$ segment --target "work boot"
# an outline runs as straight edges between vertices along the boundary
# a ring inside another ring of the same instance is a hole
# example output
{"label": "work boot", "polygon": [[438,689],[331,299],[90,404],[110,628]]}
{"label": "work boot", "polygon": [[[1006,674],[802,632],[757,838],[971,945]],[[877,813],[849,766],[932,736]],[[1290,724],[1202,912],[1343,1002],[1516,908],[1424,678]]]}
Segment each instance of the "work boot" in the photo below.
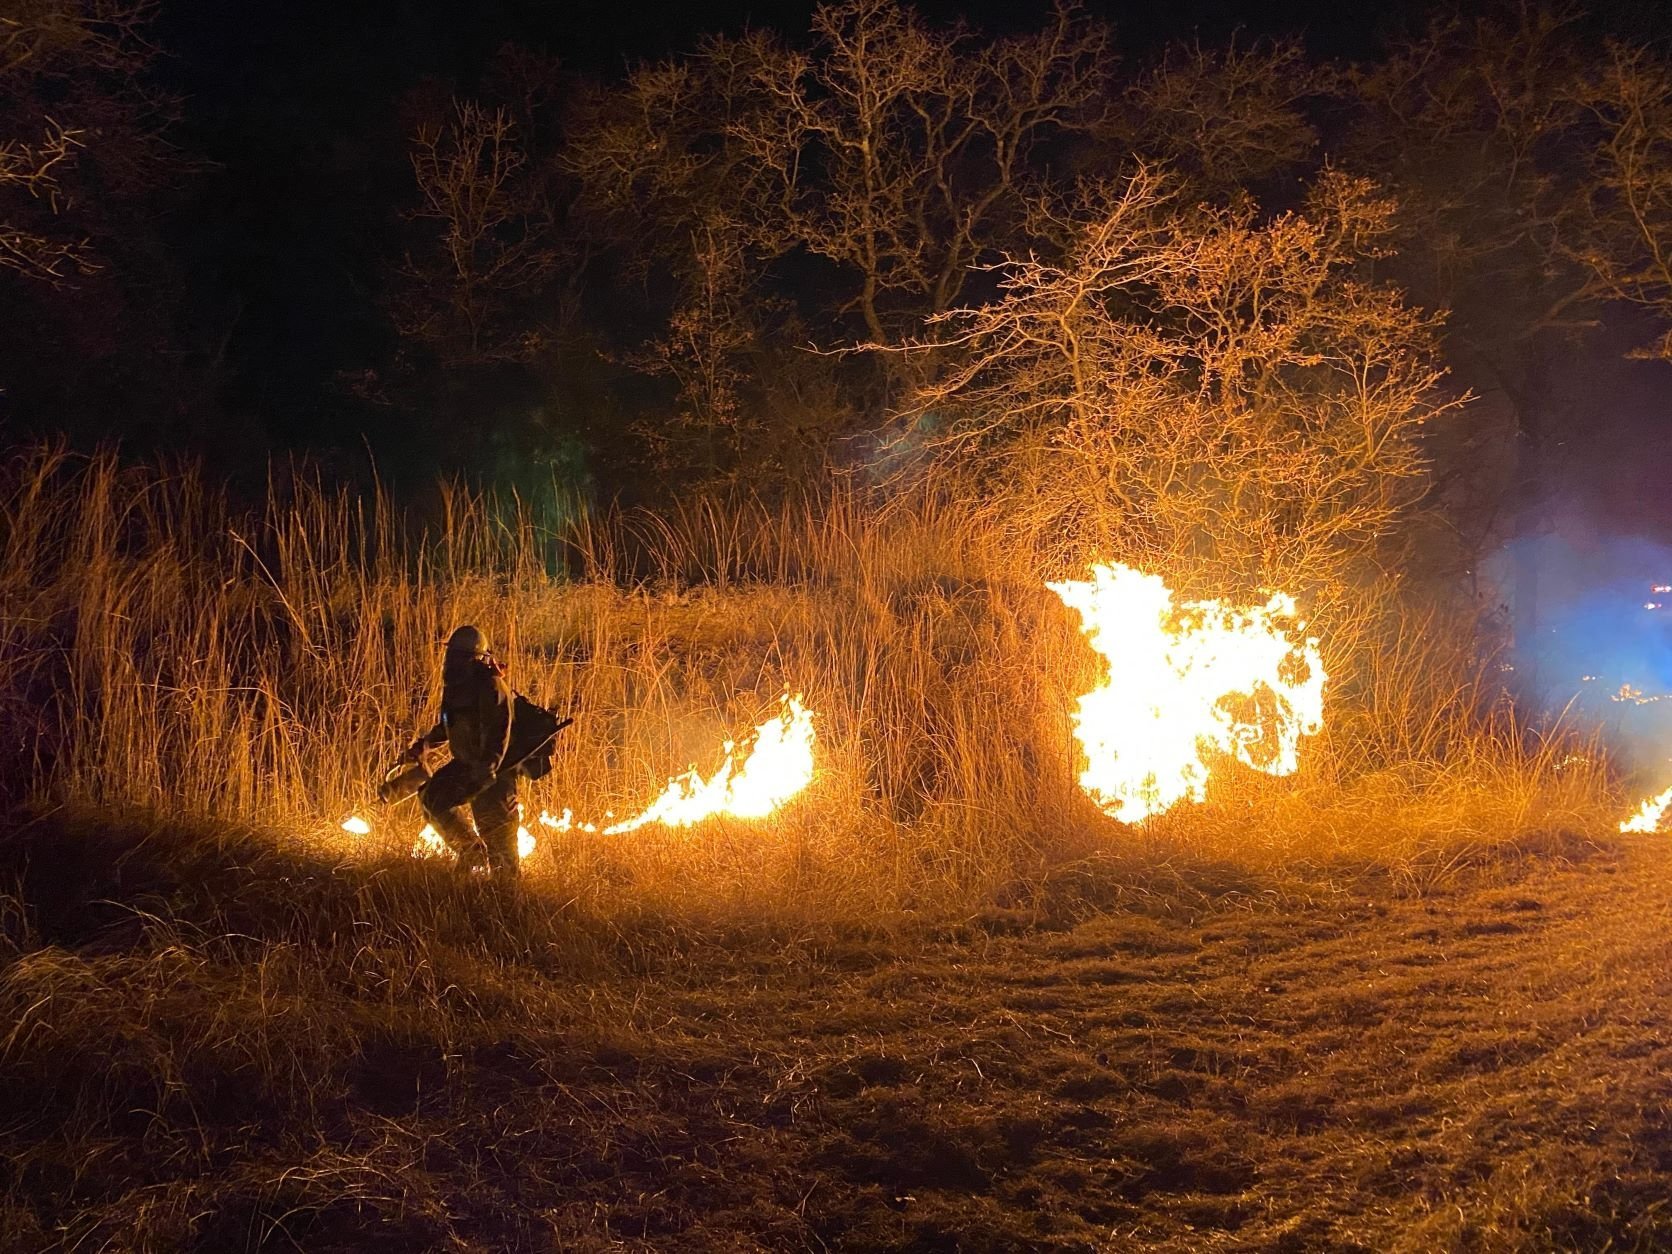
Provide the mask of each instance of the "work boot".
{"label": "work boot", "polygon": [[428,811],[428,816],[445,844],[456,855],[456,869],[461,873],[467,874],[486,865],[488,859],[486,846],[461,806],[453,809]]}
{"label": "work boot", "polygon": [[457,852],[456,871],[462,875],[488,872],[490,860],[487,850],[480,840],[476,840]]}
{"label": "work boot", "polygon": [[516,776],[512,773],[500,777],[488,788],[474,798],[471,807],[477,830],[481,835],[493,876],[497,879],[511,880],[520,876],[520,859],[518,853],[518,830],[520,811],[516,796]]}
{"label": "work boot", "polygon": [[493,877],[497,880],[517,880],[520,876],[520,860],[517,850],[517,838],[515,826],[503,827],[486,835],[484,842],[485,855]]}

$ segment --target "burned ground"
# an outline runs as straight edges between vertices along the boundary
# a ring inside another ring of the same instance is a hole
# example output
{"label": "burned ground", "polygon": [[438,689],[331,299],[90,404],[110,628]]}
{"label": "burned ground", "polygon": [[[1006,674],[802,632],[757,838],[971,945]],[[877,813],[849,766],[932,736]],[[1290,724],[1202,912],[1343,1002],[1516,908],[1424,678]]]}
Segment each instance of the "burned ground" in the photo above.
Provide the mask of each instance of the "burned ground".
{"label": "burned ground", "polygon": [[1086,866],[1013,903],[948,923],[752,928],[579,920],[535,881],[515,899],[408,865],[334,865],[273,851],[260,837],[136,835],[48,819],[6,837],[5,1034],[0,1039],[0,1222],[9,1249],[603,1250],[607,1249],[1232,1250],[1662,1248],[1672,1237],[1663,1181],[1672,1161],[1672,856],[1652,839],[1604,848],[1576,841],[1452,869],[1421,886],[1364,873],[1258,882],[1222,868]]}

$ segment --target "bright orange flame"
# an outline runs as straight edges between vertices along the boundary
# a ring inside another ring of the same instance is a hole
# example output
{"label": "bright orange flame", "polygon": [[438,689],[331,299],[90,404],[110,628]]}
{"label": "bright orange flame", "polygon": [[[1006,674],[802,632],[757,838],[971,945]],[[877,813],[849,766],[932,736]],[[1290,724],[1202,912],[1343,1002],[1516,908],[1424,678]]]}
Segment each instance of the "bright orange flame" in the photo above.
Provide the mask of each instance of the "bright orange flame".
{"label": "bright orange flame", "polygon": [[722,748],[726,759],[707,780],[693,768],[669,781],[662,794],[639,815],[603,829],[606,834],[622,834],[654,822],[680,829],[717,816],[751,819],[765,818],[802,790],[813,780],[815,735],[812,715],[802,703],[799,695],[783,695],[780,714],[756,727],[749,747],[740,751],[735,742],[727,741]]}
{"label": "bright orange flame", "polygon": [[413,846],[412,855],[420,858],[455,857],[454,851],[448,846],[436,828],[430,824],[426,824],[420,831]]}
{"label": "bright orange flame", "polygon": [[1088,642],[1106,661],[1109,677],[1079,700],[1074,719],[1076,734],[1088,760],[1079,783],[1108,815],[1133,823],[1163,812],[1184,800],[1203,801],[1214,754],[1228,755],[1269,775],[1284,776],[1297,770],[1300,738],[1322,730],[1325,675],[1316,639],[1306,637],[1292,597],[1275,592],[1265,605],[1239,609],[1211,600],[1176,605],[1163,579],[1119,564],[1095,564],[1090,581],[1065,581],[1048,585],[1067,605],[1079,612]]}
{"label": "bright orange flame", "polygon": [[1662,793],[1644,801],[1632,817],[1621,822],[1619,826],[1620,833],[1653,833],[1657,831],[1667,808],[1672,805],[1672,786]]}

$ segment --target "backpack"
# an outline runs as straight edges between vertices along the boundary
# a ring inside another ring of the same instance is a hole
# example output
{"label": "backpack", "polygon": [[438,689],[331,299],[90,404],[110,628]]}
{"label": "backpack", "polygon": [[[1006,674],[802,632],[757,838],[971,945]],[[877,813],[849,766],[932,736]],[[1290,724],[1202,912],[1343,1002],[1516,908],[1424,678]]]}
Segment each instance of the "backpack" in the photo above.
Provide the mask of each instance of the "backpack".
{"label": "backpack", "polygon": [[502,770],[516,769],[531,780],[542,778],[550,771],[555,754],[557,734],[573,722],[572,718],[561,718],[517,692],[514,696],[511,735]]}

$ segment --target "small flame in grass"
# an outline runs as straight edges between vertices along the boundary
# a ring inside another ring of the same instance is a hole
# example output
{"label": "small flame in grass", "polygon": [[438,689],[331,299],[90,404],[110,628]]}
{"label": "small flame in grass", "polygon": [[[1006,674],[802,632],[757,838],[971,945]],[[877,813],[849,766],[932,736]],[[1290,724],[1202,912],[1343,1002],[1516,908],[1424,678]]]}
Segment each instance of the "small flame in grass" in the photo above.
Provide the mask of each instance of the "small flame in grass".
{"label": "small flame in grass", "polygon": [[453,852],[433,825],[427,823],[420,831],[413,846],[412,855],[417,858],[453,857]]}
{"label": "small flame in grass", "polygon": [[341,823],[341,830],[354,835],[360,836],[369,835],[372,829],[368,821],[358,815],[352,815]]}
{"label": "small flame in grass", "polygon": [[1622,684],[1618,690],[1610,695],[1610,700],[1616,703],[1629,704],[1640,706],[1667,700],[1672,694],[1665,693],[1650,695],[1628,682]]}
{"label": "small flame in grass", "polygon": [[579,831],[586,832],[598,832],[596,824],[588,822],[576,823],[572,809],[565,808],[560,816],[555,817],[547,811],[542,811],[538,819],[540,824],[559,832]]}
{"label": "small flame in grass", "polygon": [[1317,640],[1299,635],[1305,629],[1292,598],[1277,592],[1262,606],[1237,609],[1212,600],[1177,604],[1162,578],[1118,564],[1096,564],[1090,580],[1048,584],[1067,605],[1079,612],[1088,642],[1105,659],[1109,675],[1099,687],[1079,698],[1074,727],[1088,761],[1079,782],[1106,813],[1130,823],[1164,812],[1182,800],[1203,801],[1213,753],[1228,755],[1276,777],[1296,771],[1300,738],[1322,730],[1325,676]]}
{"label": "small flame in grass", "polygon": [[1620,833],[1653,833],[1657,831],[1667,807],[1672,806],[1672,786],[1662,793],[1643,802],[1636,813],[1632,817],[1621,822],[1619,827]]}
{"label": "small flame in grass", "polygon": [[693,768],[670,781],[662,794],[638,815],[605,828],[605,834],[622,834],[655,822],[674,828],[689,827],[708,818],[722,816],[749,819],[765,818],[804,789],[813,779],[815,734],[811,714],[802,703],[800,695],[784,694],[779,715],[757,726],[748,747],[741,749],[730,740],[723,745],[725,760],[706,780]]}
{"label": "small flame in grass", "polygon": [[[419,832],[412,849],[412,857],[424,859],[443,858],[452,859],[457,857],[432,824],[426,824]],[[519,825],[517,832],[517,845],[519,860],[526,860],[536,849],[536,839],[526,827]]]}

